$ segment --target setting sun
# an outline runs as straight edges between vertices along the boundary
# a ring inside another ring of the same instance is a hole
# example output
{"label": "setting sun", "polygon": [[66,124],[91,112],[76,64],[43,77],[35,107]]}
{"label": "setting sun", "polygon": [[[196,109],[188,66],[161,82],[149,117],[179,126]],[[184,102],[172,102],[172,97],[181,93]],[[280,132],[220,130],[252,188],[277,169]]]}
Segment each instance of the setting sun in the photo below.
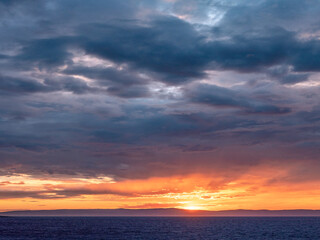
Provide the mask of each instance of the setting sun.
{"label": "setting sun", "polygon": [[202,208],[198,206],[193,206],[192,205],[188,206],[182,207],[182,209],[194,211],[192,210],[204,210]]}

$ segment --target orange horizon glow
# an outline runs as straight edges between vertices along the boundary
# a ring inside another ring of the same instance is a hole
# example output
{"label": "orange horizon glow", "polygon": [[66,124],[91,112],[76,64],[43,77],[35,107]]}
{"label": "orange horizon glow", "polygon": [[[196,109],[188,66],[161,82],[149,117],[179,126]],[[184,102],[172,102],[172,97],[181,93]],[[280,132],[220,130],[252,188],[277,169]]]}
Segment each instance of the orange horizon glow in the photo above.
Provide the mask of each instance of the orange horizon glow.
{"label": "orange horizon glow", "polygon": [[[252,210],[267,209],[271,210],[294,209],[320,209],[320,193],[319,182],[311,181],[302,183],[290,182],[283,180],[276,181],[273,179],[285,179],[286,173],[283,169],[275,169],[264,167],[253,169],[235,179],[224,179],[204,174],[181,175],[166,177],[157,177],[146,179],[117,181],[107,176],[96,178],[52,179],[47,178],[37,179],[27,175],[17,175],[13,177],[1,177],[0,182],[2,189],[8,197],[0,199],[0,211],[23,210],[83,209],[110,209],[125,208],[136,209],[159,208],[178,208],[190,211],[199,210],[224,210],[247,209]],[[13,193],[25,194],[20,196]]]}

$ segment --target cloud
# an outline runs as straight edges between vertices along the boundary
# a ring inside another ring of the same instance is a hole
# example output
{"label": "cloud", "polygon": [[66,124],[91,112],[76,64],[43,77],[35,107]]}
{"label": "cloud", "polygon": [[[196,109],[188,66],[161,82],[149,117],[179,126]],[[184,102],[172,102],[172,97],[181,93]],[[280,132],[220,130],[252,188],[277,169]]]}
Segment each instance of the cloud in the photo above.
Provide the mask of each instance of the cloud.
{"label": "cloud", "polygon": [[274,67],[271,67],[271,68],[267,70],[267,74],[273,78],[277,79],[280,82],[284,84],[294,84],[306,81],[309,79],[310,75],[309,73],[292,73],[292,68],[291,70],[289,66],[278,66]]}
{"label": "cloud", "polygon": [[67,37],[61,37],[58,38],[37,39],[25,44],[21,51],[19,55],[15,57],[16,60],[20,60],[29,64],[32,62],[36,63],[39,68],[46,67],[52,67],[62,65],[66,62],[69,56],[67,49],[68,44],[69,40]]}
{"label": "cloud", "polygon": [[291,111],[290,108],[284,107],[280,107],[273,105],[260,102],[252,98],[251,99],[243,95],[232,90],[212,85],[202,84],[203,85],[191,86],[187,94],[192,102],[214,106],[219,107],[227,107],[244,109],[248,113],[274,114],[279,114],[288,113]]}
{"label": "cloud", "polygon": [[46,92],[47,90],[46,86],[34,80],[28,79],[23,79],[6,76],[1,76],[0,74],[0,90],[2,91],[14,93],[27,93],[42,92]]}
{"label": "cloud", "polygon": [[[222,175],[239,177],[252,167],[262,164],[281,164],[285,168],[295,161],[307,161],[310,168],[319,164],[319,101],[319,13],[320,4],[316,1],[217,1],[85,1],[80,4],[78,0],[49,1],[0,1],[0,30],[0,164],[3,174],[23,173],[38,176],[94,176],[106,174],[118,179],[144,179],[198,173],[214,172],[213,176]],[[93,190],[80,188],[61,192],[61,196],[70,195],[95,194]],[[6,195],[21,197],[29,193],[11,192]],[[105,188],[101,192],[119,194],[118,190]],[[41,196],[40,192],[33,192],[30,196]]]}
{"label": "cloud", "polygon": [[[200,77],[205,74],[201,71],[207,62],[206,59],[202,59],[202,52],[197,50],[198,40],[199,36],[190,24],[174,17],[158,17],[146,25],[142,25],[129,22],[125,24],[116,22],[112,25],[98,24],[85,25],[79,28],[79,35],[86,33],[87,39],[84,44],[83,47],[88,54],[93,54],[103,58],[111,60],[118,63],[127,63],[136,68],[148,70],[159,74],[162,81],[174,84],[186,81],[190,79]],[[180,43],[179,38],[184,35],[184,41]]]}
{"label": "cloud", "polygon": [[110,93],[109,94],[125,98],[129,98],[148,97],[150,94],[148,87],[146,85],[150,80],[144,77],[143,77],[138,73],[125,68],[121,66],[121,70],[119,70],[114,67],[108,67],[104,68],[98,67],[74,67],[63,71],[64,73],[72,75],[80,75],[94,80],[97,85],[101,87],[107,87],[106,92]]}
{"label": "cloud", "polygon": [[6,76],[0,76],[0,90],[5,94],[22,94],[41,93],[45,93],[57,91],[65,91],[72,92],[76,94],[81,94],[87,92],[93,92],[97,90],[88,86],[83,80],[76,78],[69,77],[50,79],[45,79],[42,84],[39,80],[26,78],[26,79],[14,77]]}
{"label": "cloud", "polygon": [[[137,19],[129,19],[139,11],[130,1],[126,4],[114,3],[113,9],[127,11],[128,17],[124,19],[114,17],[115,15],[108,16],[107,24],[104,18],[100,19],[98,13],[92,22],[75,10],[77,19],[71,20],[66,14],[71,11],[70,7],[81,8],[75,1],[68,1],[64,3],[60,2],[44,7],[46,12],[57,11],[61,18],[66,20],[63,32],[58,30],[62,23],[50,14],[49,18],[45,24],[50,26],[52,30],[49,35],[29,36],[25,39],[12,39],[19,47],[18,53],[12,56],[6,63],[12,62],[19,63],[22,69],[28,69],[36,67],[40,69],[51,69],[67,64],[68,68],[64,73],[76,73],[95,76],[104,72],[109,78],[115,78],[115,71],[111,69],[81,68],[73,66],[71,51],[82,50],[89,54],[120,64],[130,65],[130,71],[121,73],[117,80],[129,79],[126,75],[135,71],[144,73],[154,80],[170,84],[181,84],[206,77],[206,70],[233,70],[241,72],[260,72],[269,67],[281,65],[292,65],[294,71],[318,71],[317,58],[319,41],[315,39],[300,40],[298,29],[294,29],[283,22],[286,18],[278,14],[285,4],[284,2],[278,3],[265,2],[259,5],[240,5],[229,7],[223,18],[208,32],[185,20],[172,16],[156,14],[152,17]],[[286,84],[307,80],[307,78],[293,73],[282,81]],[[112,6],[110,1],[105,3],[98,1],[89,8],[88,16],[93,8],[99,9]],[[273,24],[261,20],[274,15],[276,19]],[[36,18],[35,31],[45,31]],[[301,4],[297,2],[290,4],[292,9],[299,9]],[[246,22],[240,26],[238,25],[239,19]],[[261,9],[266,9],[269,15],[264,14]],[[190,5],[198,6],[198,2],[194,2]],[[10,30],[17,31],[13,25]],[[306,11],[311,11],[309,4]],[[67,6],[62,9],[63,3]]]}

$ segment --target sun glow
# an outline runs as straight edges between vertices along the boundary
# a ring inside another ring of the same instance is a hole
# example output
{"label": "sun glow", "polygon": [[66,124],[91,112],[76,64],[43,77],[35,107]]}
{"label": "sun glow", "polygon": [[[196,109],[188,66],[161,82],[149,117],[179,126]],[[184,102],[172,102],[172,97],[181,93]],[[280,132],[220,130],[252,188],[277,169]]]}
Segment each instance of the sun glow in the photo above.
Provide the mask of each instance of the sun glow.
{"label": "sun glow", "polygon": [[[319,192],[313,189],[320,184],[316,182],[310,183],[309,188],[304,184],[270,184],[270,179],[281,178],[287,174],[287,170],[264,167],[253,169],[235,180],[222,182],[215,176],[215,183],[210,175],[196,175],[174,176],[158,178],[138,179],[117,181],[109,176],[97,176],[93,178],[61,178],[48,176],[37,179],[30,175],[0,176],[0,189],[7,194],[0,201],[0,211],[33,209],[32,210],[56,209],[107,208],[178,208],[186,211],[243,209],[247,208],[256,209],[266,208],[276,210],[284,208],[293,209],[302,208],[306,205],[318,210],[319,206]],[[258,186],[266,186],[267,182],[267,188]]]}
{"label": "sun glow", "polygon": [[192,204],[186,204],[186,205],[182,207],[182,209],[187,210],[193,211],[200,210],[205,210],[200,206]]}

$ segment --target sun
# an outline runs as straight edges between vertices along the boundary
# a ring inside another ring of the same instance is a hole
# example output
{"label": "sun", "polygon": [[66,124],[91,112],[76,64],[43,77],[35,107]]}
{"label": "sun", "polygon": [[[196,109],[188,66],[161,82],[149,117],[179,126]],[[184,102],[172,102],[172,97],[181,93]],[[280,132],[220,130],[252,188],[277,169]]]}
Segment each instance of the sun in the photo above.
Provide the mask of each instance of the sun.
{"label": "sun", "polygon": [[202,208],[198,206],[192,205],[186,205],[188,206],[184,206],[183,209],[188,210],[194,211],[195,210],[201,210]]}

